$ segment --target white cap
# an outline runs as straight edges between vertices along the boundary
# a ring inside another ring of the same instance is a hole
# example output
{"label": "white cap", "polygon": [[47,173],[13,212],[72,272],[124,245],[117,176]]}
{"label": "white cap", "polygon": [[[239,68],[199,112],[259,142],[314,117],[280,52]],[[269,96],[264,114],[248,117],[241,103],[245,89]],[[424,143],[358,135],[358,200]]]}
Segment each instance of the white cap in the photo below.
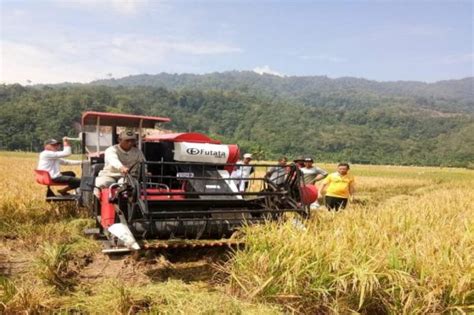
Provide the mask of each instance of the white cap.
{"label": "white cap", "polygon": [[243,156],[244,160],[245,158],[249,158],[252,159],[252,154],[248,153],[245,153]]}

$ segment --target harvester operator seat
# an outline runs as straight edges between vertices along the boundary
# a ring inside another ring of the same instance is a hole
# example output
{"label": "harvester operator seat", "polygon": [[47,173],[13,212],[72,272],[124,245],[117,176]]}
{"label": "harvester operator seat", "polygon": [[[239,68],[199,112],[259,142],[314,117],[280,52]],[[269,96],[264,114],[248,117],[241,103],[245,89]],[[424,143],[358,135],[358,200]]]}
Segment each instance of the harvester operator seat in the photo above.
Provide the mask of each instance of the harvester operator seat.
{"label": "harvester operator seat", "polygon": [[48,171],[44,170],[35,170],[35,179],[38,184],[49,186],[67,186],[67,184],[61,183],[55,183],[52,179]]}
{"label": "harvester operator seat", "polygon": [[35,175],[35,179],[37,183],[43,185],[47,186],[46,197],[46,201],[68,201],[75,200],[74,196],[59,196],[55,195],[50,186],[67,186],[67,184],[63,183],[57,183],[53,181],[48,171],[44,170],[40,170],[36,169],[35,171],[34,169]]}

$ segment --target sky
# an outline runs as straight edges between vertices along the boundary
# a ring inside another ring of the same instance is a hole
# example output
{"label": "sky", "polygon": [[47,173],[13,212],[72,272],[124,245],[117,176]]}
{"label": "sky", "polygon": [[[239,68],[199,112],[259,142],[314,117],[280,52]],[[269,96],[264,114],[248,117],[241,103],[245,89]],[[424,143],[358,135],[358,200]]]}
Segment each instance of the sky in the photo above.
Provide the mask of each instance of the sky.
{"label": "sky", "polygon": [[217,1],[89,0],[0,0],[0,83],[36,84],[41,83],[81,82],[139,74],[176,73],[205,73],[238,70],[246,70],[283,76],[302,76],[323,75],[333,78],[349,76],[381,81],[409,80],[431,82],[473,76],[474,49],[473,38],[473,1],[248,1],[226,0]]}

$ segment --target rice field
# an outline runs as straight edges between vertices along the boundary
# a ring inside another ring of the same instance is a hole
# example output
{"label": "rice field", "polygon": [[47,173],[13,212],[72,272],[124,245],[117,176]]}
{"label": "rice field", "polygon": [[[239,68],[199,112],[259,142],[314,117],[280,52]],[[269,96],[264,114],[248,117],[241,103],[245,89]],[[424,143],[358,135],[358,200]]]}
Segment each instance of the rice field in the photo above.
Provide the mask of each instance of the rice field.
{"label": "rice field", "polygon": [[[342,213],[329,213],[322,208],[314,212],[304,230],[290,220],[286,223],[244,228],[246,247],[234,252],[180,254],[161,252],[151,256],[131,256],[116,260],[102,255],[98,243],[82,235],[82,229],[93,224],[84,210],[44,202],[45,187],[35,184],[33,173],[36,163],[36,154],[0,152],[1,192],[0,202],[0,313],[11,314],[59,313],[112,314],[154,313],[167,314],[338,314],[358,313],[365,314],[426,314],[441,313],[474,313],[474,171],[465,169],[354,165],[351,171],[356,177],[356,200]],[[333,172],[335,164],[316,164]]]}

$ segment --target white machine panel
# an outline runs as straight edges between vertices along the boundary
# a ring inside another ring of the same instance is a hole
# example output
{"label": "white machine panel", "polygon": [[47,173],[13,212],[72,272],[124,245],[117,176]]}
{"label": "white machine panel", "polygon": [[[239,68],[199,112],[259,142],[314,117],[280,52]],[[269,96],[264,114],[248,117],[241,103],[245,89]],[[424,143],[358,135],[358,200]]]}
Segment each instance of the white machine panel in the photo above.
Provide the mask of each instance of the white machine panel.
{"label": "white machine panel", "polygon": [[201,143],[179,142],[174,142],[174,160],[182,162],[193,162],[216,163],[226,163],[228,159],[229,155],[229,148],[227,145],[213,144]]}

